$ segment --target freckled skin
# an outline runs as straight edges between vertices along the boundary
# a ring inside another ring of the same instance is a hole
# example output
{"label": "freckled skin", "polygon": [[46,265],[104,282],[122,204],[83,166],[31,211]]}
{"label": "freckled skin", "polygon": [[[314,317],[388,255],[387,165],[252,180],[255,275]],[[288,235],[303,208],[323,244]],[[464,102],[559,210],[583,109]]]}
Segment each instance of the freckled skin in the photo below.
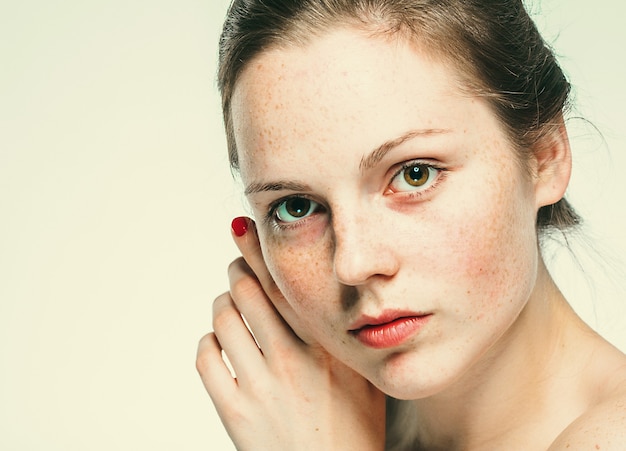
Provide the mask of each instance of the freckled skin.
{"label": "freckled skin", "polygon": [[[453,77],[444,66],[424,57],[408,45],[392,46],[393,51],[375,51],[390,44],[383,41],[355,42],[356,51],[317,42],[306,48],[268,52],[242,76],[233,100],[233,115],[244,182],[271,179],[301,181],[311,186],[311,194],[325,204],[329,212],[307,219],[303,225],[285,232],[262,226],[259,231],[267,264],[282,292],[309,326],[312,333],[327,349],[365,375],[386,392],[404,398],[423,397],[455,379],[506,331],[529,299],[534,283],[538,257],[534,224],[535,206],[531,181],[519,170],[511,145],[485,103],[461,94]],[[388,365],[386,353],[365,348],[347,334],[348,327],[361,313],[375,314],[391,308],[436,313],[428,328],[404,347],[415,359],[403,359],[407,368]],[[388,167],[405,159],[437,157],[454,168],[424,202],[396,202],[383,197]],[[410,143],[365,177],[357,172],[362,154],[407,130],[431,127],[452,129],[452,133],[433,148]],[[345,284],[358,288],[359,300],[350,311],[342,308],[340,291]],[[256,208],[259,217],[266,213]]]}
{"label": "freckled skin", "polygon": [[[485,101],[467,94],[451,68],[423,52],[418,46],[401,40],[370,38],[354,30],[339,30],[303,46],[265,51],[242,72],[232,100],[233,121],[243,183],[247,186],[253,183],[296,182],[308,187],[302,191],[269,191],[250,195],[265,261],[278,287],[310,332],[330,353],[359,372],[387,394],[400,399],[424,400],[417,407],[432,407],[428,402],[457,394],[446,414],[460,415],[469,395],[494,387],[496,399],[503,389],[493,381],[496,373],[512,391],[506,403],[526,402],[537,394],[511,384],[540,369],[550,357],[529,353],[528,349],[545,349],[560,322],[577,321],[552,283],[539,254],[535,224],[537,208],[559,199],[548,199],[540,183],[523,169],[507,136]],[[427,325],[402,345],[387,350],[365,347],[347,331],[363,313],[374,317],[389,309],[433,314]],[[436,161],[444,170],[435,183],[418,198],[389,190],[391,180],[401,164],[417,159]],[[266,218],[271,203],[290,195],[307,196],[324,208],[287,228],[280,228]],[[360,171],[361,160],[375,148],[411,130],[446,130],[433,136],[412,138],[394,147],[371,168]],[[586,395],[571,395],[569,415],[579,415]],[[503,416],[494,408],[493,429],[501,425]],[[571,420],[559,418],[554,428],[560,431]],[[537,424],[535,411],[527,415]]]}

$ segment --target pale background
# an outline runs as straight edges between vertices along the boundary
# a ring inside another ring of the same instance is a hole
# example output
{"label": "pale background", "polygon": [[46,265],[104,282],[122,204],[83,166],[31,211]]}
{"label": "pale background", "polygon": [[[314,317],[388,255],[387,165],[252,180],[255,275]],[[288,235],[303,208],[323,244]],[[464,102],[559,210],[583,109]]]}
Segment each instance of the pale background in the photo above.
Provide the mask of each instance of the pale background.
{"label": "pale background", "polygon": [[[229,173],[214,78],[218,35],[227,0],[0,0],[0,450],[233,450],[194,369],[196,341],[210,329],[211,299],[226,289],[225,265],[237,255],[229,237],[230,218],[246,211]],[[624,3],[616,0],[545,0],[533,7],[577,89],[578,111],[599,128],[606,143],[594,129],[580,121],[573,135],[577,163],[570,198],[588,220],[587,234],[601,255],[587,260],[585,251],[578,252],[586,272],[574,269],[568,258],[556,259],[560,283],[579,311],[622,349],[626,349],[625,275],[612,259],[626,256],[625,172],[626,166],[626,89]]]}

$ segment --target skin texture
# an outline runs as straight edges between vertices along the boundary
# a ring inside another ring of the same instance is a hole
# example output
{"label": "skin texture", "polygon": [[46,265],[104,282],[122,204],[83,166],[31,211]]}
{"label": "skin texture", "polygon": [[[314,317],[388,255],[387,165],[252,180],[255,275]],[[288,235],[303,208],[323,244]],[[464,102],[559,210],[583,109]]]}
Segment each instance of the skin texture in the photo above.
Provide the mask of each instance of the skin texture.
{"label": "skin texture", "polygon": [[[535,224],[537,209],[561,199],[569,180],[571,161],[566,132],[562,123],[539,145],[531,162],[520,162],[509,139],[485,100],[467,93],[452,68],[413,44],[395,37],[370,37],[354,29],[339,29],[299,47],[268,50],[246,67],[233,95],[232,112],[242,177],[257,224],[253,237],[236,238],[243,255],[258,276],[264,292],[303,343],[328,362],[336,359],[363,377],[385,394],[414,401],[419,421],[415,426],[424,449],[536,449],[599,446],[605,450],[625,437],[611,431],[625,429],[622,381],[626,380],[624,356],[596,335],[574,314],[550,278],[539,253]],[[385,312],[430,315],[424,326],[399,345],[378,349],[362,344],[351,331],[362,316],[378,317]],[[434,166],[425,185],[417,187],[405,183],[403,164]],[[293,198],[308,199],[314,205],[300,218],[287,217],[280,203]],[[237,294],[215,303],[227,312],[237,311]],[[214,366],[224,338],[209,346]],[[592,424],[602,430],[591,438],[583,430]],[[378,407],[375,395],[367,401]]]}

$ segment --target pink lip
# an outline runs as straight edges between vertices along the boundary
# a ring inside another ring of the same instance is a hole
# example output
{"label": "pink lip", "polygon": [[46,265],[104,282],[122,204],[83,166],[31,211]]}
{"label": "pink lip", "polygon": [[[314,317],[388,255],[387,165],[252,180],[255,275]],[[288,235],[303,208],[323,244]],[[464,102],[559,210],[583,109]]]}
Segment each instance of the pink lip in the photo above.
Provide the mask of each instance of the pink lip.
{"label": "pink lip", "polygon": [[357,322],[353,324],[349,331],[353,335],[364,345],[377,349],[389,348],[400,345],[420,330],[428,321],[432,315],[412,312],[399,312],[385,312],[378,317],[362,316]]}

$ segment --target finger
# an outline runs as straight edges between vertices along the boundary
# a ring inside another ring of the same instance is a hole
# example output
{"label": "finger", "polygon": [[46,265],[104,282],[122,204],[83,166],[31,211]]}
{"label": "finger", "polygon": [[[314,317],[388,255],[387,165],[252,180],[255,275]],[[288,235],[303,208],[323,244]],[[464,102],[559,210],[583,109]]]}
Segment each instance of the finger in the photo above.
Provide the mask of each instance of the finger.
{"label": "finger", "polygon": [[229,293],[226,293],[216,299],[213,304],[213,323],[214,333],[222,349],[226,354],[240,383],[244,383],[254,378],[264,366],[264,360],[261,351],[257,345],[254,338],[245,324]]}
{"label": "finger", "polygon": [[[315,341],[306,331],[297,315],[288,303],[278,288],[265,263],[257,233],[255,222],[249,218],[236,218],[233,222],[233,238],[243,257],[260,282],[263,289],[273,304],[280,314],[299,338],[306,343],[311,343]],[[241,309],[247,309],[246,306],[241,305]]]}
{"label": "finger", "polygon": [[201,378],[203,385],[217,408],[224,403],[231,402],[236,392],[237,386],[237,382],[232,376],[222,356],[222,349],[217,338],[214,333],[210,333],[202,337],[198,345],[196,360],[196,368]]}
{"label": "finger", "polygon": [[299,338],[285,321],[270,300],[257,277],[242,257],[232,262],[228,269],[230,285],[230,291],[233,301],[247,322],[255,338],[266,357],[281,343],[288,344],[301,343]]}

